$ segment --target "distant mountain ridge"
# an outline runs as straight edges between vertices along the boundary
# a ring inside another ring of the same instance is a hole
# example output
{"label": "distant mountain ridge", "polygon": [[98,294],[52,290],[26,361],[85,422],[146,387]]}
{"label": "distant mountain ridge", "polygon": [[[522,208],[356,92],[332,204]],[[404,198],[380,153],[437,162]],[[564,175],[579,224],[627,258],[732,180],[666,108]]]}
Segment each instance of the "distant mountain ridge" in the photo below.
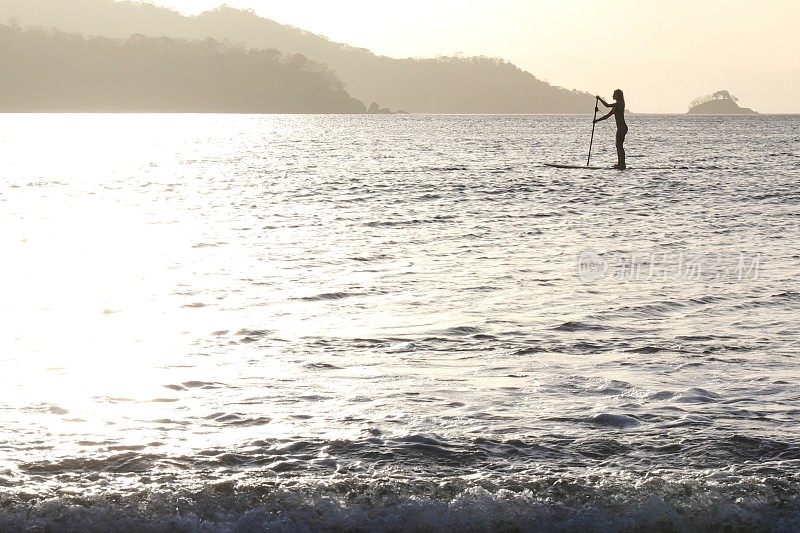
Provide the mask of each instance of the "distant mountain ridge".
{"label": "distant mountain ridge", "polygon": [[367,50],[333,42],[321,36],[257,16],[252,12],[223,7],[192,17],[187,17],[168,9],[145,4],[104,0],[0,0],[0,21],[14,19],[23,25],[37,25],[92,35],[126,38],[133,34],[191,39],[213,38],[242,43],[253,48],[274,48],[288,55],[301,54],[332,69],[352,96],[366,103],[375,102],[392,109],[420,113],[585,113],[593,106],[594,97],[586,93],[555,87],[503,60],[485,57],[422,59],[395,59],[376,55]]}

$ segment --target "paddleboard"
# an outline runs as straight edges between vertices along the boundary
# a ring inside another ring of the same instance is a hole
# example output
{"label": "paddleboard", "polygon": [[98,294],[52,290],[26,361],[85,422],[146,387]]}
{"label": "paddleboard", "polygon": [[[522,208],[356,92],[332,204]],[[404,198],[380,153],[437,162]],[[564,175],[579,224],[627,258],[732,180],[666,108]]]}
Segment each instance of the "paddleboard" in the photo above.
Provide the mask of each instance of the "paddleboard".
{"label": "paddleboard", "polygon": [[586,166],[558,164],[545,163],[545,166],[553,168],[564,169],[571,169],[594,170],[619,170],[612,167],[604,167]]}
{"label": "paddleboard", "polygon": [[[544,166],[552,168],[564,169],[593,170],[619,170],[612,167],[600,167],[576,165],[570,165],[549,163],[545,163]],[[637,166],[635,170],[716,170],[716,168],[699,167],[679,166],[649,167],[641,167]],[[626,170],[633,170],[633,167],[627,167]]]}

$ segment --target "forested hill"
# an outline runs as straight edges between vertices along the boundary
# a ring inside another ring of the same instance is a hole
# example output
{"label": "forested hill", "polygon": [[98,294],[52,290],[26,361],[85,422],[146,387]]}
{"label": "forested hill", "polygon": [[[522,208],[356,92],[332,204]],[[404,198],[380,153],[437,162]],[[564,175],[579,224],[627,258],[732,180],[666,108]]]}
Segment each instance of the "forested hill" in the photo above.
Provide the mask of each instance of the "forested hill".
{"label": "forested hill", "polygon": [[87,34],[126,38],[133,34],[193,39],[204,39],[208,37],[242,43],[254,48],[274,48],[286,54],[302,54],[310,59],[328,66],[343,81],[345,89],[354,97],[367,103],[376,102],[393,109],[424,113],[584,113],[592,108],[595,98],[588,94],[552,86],[507,62],[492,58],[395,59],[376,55],[367,50],[332,42],[323,37],[258,16],[250,12],[224,7],[192,17],[183,16],[175,11],[146,4],[103,0],[0,0],[0,21],[15,19],[22,25],[39,25]]}
{"label": "forested hill", "polygon": [[325,68],[300,56],[284,57],[276,50],[246,50],[211,39],[191,41],[135,35],[125,40],[105,38],[85,38],[80,35],[39,29],[26,30],[16,26],[0,26],[0,112],[209,112],[234,113],[365,113],[364,104],[348,95],[334,75]]}

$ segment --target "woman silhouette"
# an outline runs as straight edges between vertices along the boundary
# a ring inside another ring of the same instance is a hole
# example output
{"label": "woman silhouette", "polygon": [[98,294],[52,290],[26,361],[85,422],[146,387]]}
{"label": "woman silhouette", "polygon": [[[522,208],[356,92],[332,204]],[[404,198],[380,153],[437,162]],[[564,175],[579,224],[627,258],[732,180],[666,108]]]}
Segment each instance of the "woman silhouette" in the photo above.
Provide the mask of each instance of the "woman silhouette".
{"label": "woman silhouette", "polygon": [[596,123],[607,119],[614,115],[617,127],[616,140],[616,146],[618,158],[618,164],[614,166],[615,169],[626,170],[626,156],[624,146],[625,138],[628,132],[628,127],[625,120],[625,103],[623,91],[618,89],[613,92],[614,103],[609,104],[601,97],[597,95],[597,100],[603,104],[607,108],[611,108],[611,111],[606,115],[593,121]]}

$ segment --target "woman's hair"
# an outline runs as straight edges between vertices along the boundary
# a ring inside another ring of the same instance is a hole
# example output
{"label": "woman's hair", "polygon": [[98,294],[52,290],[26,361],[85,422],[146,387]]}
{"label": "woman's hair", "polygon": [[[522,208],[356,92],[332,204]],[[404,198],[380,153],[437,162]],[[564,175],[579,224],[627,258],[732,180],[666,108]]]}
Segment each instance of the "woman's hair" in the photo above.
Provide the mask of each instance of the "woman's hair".
{"label": "woman's hair", "polygon": [[624,99],[624,95],[622,90],[618,89],[616,89],[613,94],[614,98],[618,100],[623,99]]}

